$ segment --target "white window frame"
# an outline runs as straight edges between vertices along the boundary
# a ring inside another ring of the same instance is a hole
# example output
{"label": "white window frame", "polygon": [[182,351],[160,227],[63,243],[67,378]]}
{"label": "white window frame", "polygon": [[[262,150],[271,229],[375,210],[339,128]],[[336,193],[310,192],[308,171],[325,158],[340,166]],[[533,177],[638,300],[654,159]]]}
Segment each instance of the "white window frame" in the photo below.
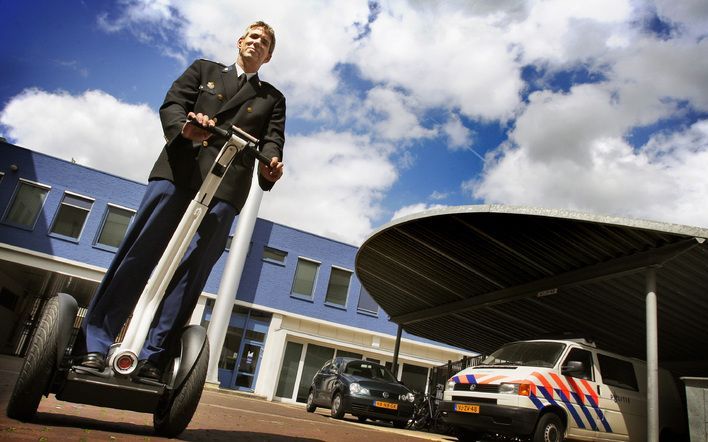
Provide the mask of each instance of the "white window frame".
{"label": "white window frame", "polygon": [[[63,194],[48,231],[50,236],[76,242],[78,243],[83,233],[92,210],[95,203],[95,198],[73,192],[66,190]],[[61,210],[64,205],[86,211],[86,215],[84,219],[78,236],[75,238],[71,236],[65,235],[59,233],[53,232]],[[76,198],[82,199],[90,202],[91,206],[89,209],[64,202],[64,200],[67,195]]]}
{"label": "white window frame", "polygon": [[[331,266],[330,276],[325,293],[325,305],[326,305],[338,308],[346,309],[352,284],[352,277],[355,273],[350,269],[334,265]],[[343,304],[339,304],[328,300],[327,299],[329,293],[329,289],[332,276],[333,270],[337,270],[349,273],[349,279],[346,292],[345,298]]]}
{"label": "white window frame", "polygon": [[[48,195],[52,188],[51,186],[37,182],[22,178],[19,179],[9,203],[3,215],[2,222],[5,224],[30,231],[34,230],[46,203]],[[46,194],[31,226],[22,225],[8,220],[7,218],[9,215],[11,209],[16,201],[16,198],[22,185],[27,185],[36,187],[46,191]]]}
{"label": "white window frame", "polygon": [[[113,246],[106,244],[100,243],[99,240],[105,228],[105,225],[109,215],[111,208],[127,211],[132,213],[133,215],[128,225],[128,230],[133,223],[137,210],[123,206],[111,203],[107,203],[106,208],[101,221],[100,226],[96,234],[94,241],[94,246],[98,248],[112,251],[117,250],[118,246]],[[122,241],[125,236],[120,240]]]}
{"label": "white window frame", "polygon": [[[291,287],[290,296],[300,299],[306,300],[313,301],[320,273],[322,263],[316,260],[302,256],[298,256],[294,273]],[[312,291],[309,295],[298,293],[294,291],[296,278],[297,274],[297,265],[300,260],[306,261],[317,265],[317,269],[313,278]]]}

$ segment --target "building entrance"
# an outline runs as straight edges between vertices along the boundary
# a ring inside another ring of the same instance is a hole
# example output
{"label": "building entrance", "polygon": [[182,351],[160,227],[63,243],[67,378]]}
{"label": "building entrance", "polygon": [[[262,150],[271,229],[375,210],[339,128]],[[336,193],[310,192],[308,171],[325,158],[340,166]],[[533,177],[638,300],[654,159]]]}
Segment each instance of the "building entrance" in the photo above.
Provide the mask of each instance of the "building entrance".
{"label": "building entrance", "polygon": [[[263,351],[263,347],[270,323],[271,314],[257,310],[238,306],[234,306],[232,312],[227,332],[219,361],[218,372],[219,383],[222,388],[227,388],[248,391],[254,391]],[[210,299],[206,302],[202,326],[208,327],[213,309],[214,301]]]}

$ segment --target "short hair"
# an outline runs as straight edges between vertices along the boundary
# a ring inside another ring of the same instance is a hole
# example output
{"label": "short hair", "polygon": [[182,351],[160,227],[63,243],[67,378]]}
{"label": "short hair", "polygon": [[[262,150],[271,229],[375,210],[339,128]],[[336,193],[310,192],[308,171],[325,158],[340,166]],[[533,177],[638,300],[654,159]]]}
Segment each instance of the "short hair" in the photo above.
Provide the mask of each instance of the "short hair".
{"label": "short hair", "polygon": [[272,56],[276,42],[275,33],[272,27],[263,21],[256,21],[248,26],[241,37],[241,38],[245,38],[251,29],[256,28],[262,28],[268,36],[270,38],[269,53]]}

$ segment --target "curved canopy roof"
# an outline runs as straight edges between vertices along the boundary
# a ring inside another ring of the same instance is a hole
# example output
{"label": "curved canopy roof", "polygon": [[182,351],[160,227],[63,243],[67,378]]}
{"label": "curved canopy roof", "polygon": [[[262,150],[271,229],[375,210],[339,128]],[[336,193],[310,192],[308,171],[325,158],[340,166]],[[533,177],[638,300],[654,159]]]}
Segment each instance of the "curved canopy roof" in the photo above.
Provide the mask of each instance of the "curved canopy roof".
{"label": "curved canopy roof", "polygon": [[659,358],[661,362],[708,361],[708,233],[708,229],[632,219],[599,216],[569,211],[493,205],[482,205],[432,210],[398,219],[377,230],[360,248],[356,260],[356,272],[363,285],[380,306],[409,333],[470,350],[487,354],[509,341],[570,334],[574,337],[591,337],[600,348],[645,359],[645,301],[647,290],[647,269],[656,268],[658,308]]}

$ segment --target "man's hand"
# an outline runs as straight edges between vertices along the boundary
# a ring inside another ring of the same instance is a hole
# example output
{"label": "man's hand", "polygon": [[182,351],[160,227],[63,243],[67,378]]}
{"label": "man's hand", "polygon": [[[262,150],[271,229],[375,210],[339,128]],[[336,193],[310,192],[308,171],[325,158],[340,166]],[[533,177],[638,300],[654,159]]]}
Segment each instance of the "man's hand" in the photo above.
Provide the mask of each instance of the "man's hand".
{"label": "man's hand", "polygon": [[276,182],[282,177],[283,173],[283,163],[278,161],[278,157],[272,157],[270,164],[266,165],[260,162],[259,161],[260,172],[263,177],[267,180],[271,182]]}
{"label": "man's hand", "polygon": [[188,112],[187,117],[192,121],[188,121],[183,127],[181,133],[184,138],[197,142],[201,142],[207,140],[212,134],[206,130],[199,127],[199,125],[206,127],[213,127],[216,125],[216,121],[200,113],[196,114],[193,112]]}

